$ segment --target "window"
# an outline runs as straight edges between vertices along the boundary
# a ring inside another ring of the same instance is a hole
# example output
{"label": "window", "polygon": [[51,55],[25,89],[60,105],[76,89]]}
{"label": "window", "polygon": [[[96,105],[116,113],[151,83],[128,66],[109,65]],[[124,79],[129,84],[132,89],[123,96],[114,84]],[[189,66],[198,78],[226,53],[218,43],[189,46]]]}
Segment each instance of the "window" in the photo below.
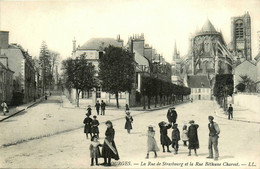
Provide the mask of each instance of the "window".
{"label": "window", "polygon": [[101,89],[102,88],[98,87],[96,89],[96,98],[101,98]]}
{"label": "window", "polygon": [[201,89],[198,89],[198,93],[201,93]]}
{"label": "window", "polygon": [[240,39],[244,37],[244,25],[242,20],[238,20],[236,23],[235,32],[236,39]]}

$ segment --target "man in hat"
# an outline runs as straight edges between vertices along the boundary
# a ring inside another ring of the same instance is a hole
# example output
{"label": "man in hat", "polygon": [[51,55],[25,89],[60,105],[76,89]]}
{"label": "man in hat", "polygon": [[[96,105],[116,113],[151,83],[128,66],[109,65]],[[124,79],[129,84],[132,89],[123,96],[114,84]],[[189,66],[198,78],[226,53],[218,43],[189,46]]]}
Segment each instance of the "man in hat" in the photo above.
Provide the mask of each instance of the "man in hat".
{"label": "man in hat", "polygon": [[208,123],[209,133],[209,139],[208,143],[209,155],[207,158],[213,159],[213,151],[212,146],[214,147],[215,155],[215,156],[214,160],[218,160],[219,156],[218,145],[218,140],[220,131],[219,127],[217,123],[213,121],[214,119],[214,117],[212,116],[208,116],[209,124]]}
{"label": "man in hat", "polygon": [[171,107],[173,108],[168,109],[167,116],[168,121],[172,126],[175,122],[176,124],[177,116],[177,112],[175,111],[175,107]]}
{"label": "man in hat", "polygon": [[97,113],[98,116],[99,114],[100,106],[101,106],[98,100],[97,103],[95,105]]}
{"label": "man in hat", "polygon": [[98,138],[99,138],[99,130],[98,125],[99,127],[99,121],[97,120],[97,116],[94,115],[93,118],[92,123],[92,127],[91,125],[92,129],[92,134]]}
{"label": "man in hat", "polygon": [[231,119],[233,119],[233,108],[231,104],[230,105],[228,109],[228,117],[229,121]]}

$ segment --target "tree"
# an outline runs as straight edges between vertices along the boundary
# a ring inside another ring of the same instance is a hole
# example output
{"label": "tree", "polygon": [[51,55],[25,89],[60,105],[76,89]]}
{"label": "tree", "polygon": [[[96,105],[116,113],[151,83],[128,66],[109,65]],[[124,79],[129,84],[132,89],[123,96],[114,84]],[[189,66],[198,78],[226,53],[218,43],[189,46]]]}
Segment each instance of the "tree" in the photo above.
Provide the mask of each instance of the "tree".
{"label": "tree", "polygon": [[130,92],[132,88],[132,84],[134,81],[135,70],[134,59],[134,55],[125,49],[117,47],[112,46],[110,45],[109,47],[105,48],[104,53],[104,55],[99,58],[99,78],[101,81],[102,90],[115,94],[116,98],[117,106],[118,109],[119,107],[118,96],[119,92],[126,92],[126,91]]}
{"label": "tree", "polygon": [[84,91],[88,91],[92,89],[94,87],[96,87],[97,81],[95,77],[95,73],[96,73],[94,65],[93,66],[91,62],[90,64],[86,58],[86,54],[85,53],[75,58],[77,59],[75,59],[69,58],[63,61],[62,64],[62,68],[64,71],[63,77],[65,78],[65,87],[69,89],[74,88],[76,89],[76,95],[77,107],[79,107],[79,96],[80,92]]}
{"label": "tree", "polygon": [[[224,110],[226,110],[227,106],[226,100],[228,95],[232,96],[234,90],[233,81],[233,75],[231,74],[218,74],[217,76],[216,74],[216,79],[213,91],[214,96],[217,98],[218,103],[222,106],[224,106]],[[223,102],[224,100],[224,104]]]}
{"label": "tree", "polygon": [[236,84],[236,89],[240,92],[244,92],[245,90],[245,86],[246,88],[245,84],[241,83],[240,82],[237,86]]}
{"label": "tree", "polygon": [[247,75],[240,75],[241,81],[240,79],[240,83],[244,84],[245,85],[245,89],[244,90],[248,92],[255,92],[256,90],[256,86],[254,81]]}
{"label": "tree", "polygon": [[44,94],[46,89],[48,86],[51,79],[50,80],[51,76],[51,67],[50,56],[49,51],[47,45],[45,41],[43,41],[41,45],[39,58],[39,62],[42,68],[42,76],[43,90],[43,94]]}

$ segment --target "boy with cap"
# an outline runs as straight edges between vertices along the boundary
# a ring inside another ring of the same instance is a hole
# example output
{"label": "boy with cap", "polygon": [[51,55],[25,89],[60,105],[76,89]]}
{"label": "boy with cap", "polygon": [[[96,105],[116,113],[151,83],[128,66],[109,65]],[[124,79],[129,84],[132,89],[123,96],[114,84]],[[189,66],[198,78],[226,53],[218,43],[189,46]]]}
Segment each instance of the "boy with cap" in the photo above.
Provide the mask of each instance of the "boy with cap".
{"label": "boy with cap", "polygon": [[214,147],[215,155],[215,156],[214,160],[218,160],[219,155],[218,146],[218,140],[220,131],[219,127],[217,123],[213,121],[214,119],[214,117],[212,116],[208,116],[209,124],[208,123],[209,133],[209,143],[208,141],[209,156],[207,158],[213,159],[213,151],[212,146]]}
{"label": "boy with cap", "polygon": [[92,126],[92,131],[93,135],[97,136],[98,139],[99,137],[99,130],[98,125],[99,127],[99,121],[97,120],[97,116],[94,115],[93,117]]}

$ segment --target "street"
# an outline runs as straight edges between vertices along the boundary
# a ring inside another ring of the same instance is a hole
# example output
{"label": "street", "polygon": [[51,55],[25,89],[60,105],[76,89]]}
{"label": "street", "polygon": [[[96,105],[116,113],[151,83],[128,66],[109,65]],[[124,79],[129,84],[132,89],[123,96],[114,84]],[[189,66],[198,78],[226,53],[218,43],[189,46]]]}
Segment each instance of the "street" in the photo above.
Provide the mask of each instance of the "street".
{"label": "street", "polygon": [[[160,133],[158,123],[163,120],[167,121],[166,117],[167,109],[152,111],[132,111],[133,120],[133,129],[129,135],[124,128],[125,120],[123,110],[107,110],[106,116],[97,116],[100,123],[100,142],[103,143],[106,127],[104,123],[107,120],[112,120],[115,130],[115,142],[119,153],[120,161],[112,161],[112,165],[119,167],[133,167],[138,168],[142,167],[171,168],[183,168],[186,162],[193,163],[188,167],[206,168],[210,166],[217,166],[233,168],[249,168],[249,163],[257,166],[251,168],[260,168],[260,163],[259,158],[260,154],[259,150],[260,146],[260,125],[258,124],[233,121],[221,118],[215,116],[213,102],[211,101],[196,101],[192,103],[187,103],[176,106],[178,117],[177,121],[180,132],[182,132],[182,125],[188,124],[189,120],[194,120],[199,126],[198,134],[200,145],[197,158],[192,151],[192,156],[188,156],[188,148],[184,147],[181,139],[179,142],[180,146],[178,155],[174,155],[171,147],[172,153],[162,153],[162,149],[160,145]],[[89,148],[90,140],[86,140],[86,136],[83,132],[83,122],[85,115],[85,110],[76,108],[74,109],[63,108],[59,100],[58,96],[52,96],[49,100],[45,101],[38,105],[29,109],[24,113],[13,117],[1,123],[0,124],[1,131],[0,136],[0,168],[90,168],[90,163]],[[220,157],[218,161],[214,161],[210,159],[205,159],[208,155],[208,116],[211,115],[215,117],[214,121],[218,123],[221,131],[219,141],[219,147]],[[154,125],[156,133],[155,138],[160,149],[157,159],[153,157],[153,153],[150,153],[150,159],[145,159],[147,144],[147,133],[148,125]],[[172,129],[170,129],[167,134],[170,138]],[[99,159],[99,163],[103,163],[103,159]],[[92,110],[92,115],[97,113]],[[160,166],[155,165],[160,162]]]}

